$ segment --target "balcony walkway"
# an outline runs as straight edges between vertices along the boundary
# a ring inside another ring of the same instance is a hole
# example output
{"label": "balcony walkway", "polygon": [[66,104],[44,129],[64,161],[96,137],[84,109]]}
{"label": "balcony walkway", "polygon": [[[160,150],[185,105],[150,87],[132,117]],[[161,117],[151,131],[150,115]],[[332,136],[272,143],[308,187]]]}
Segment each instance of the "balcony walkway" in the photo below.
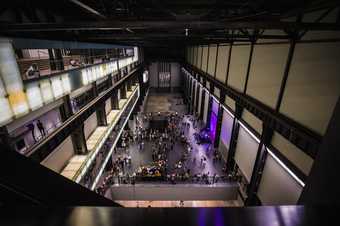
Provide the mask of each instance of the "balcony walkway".
{"label": "balcony walkway", "polygon": [[128,101],[138,86],[133,86],[133,91],[127,91],[127,99],[119,99],[119,110],[111,110],[107,115],[107,120],[108,126],[99,126],[94,130],[90,136],[86,141],[87,148],[89,153],[85,155],[75,155],[71,158],[66,166],[60,174],[72,180],[76,180],[76,179],[81,171],[86,165],[90,158],[92,158],[92,155],[97,155],[93,153],[98,151],[102,146],[105,140],[107,139],[110,132],[108,132],[109,129],[114,127],[114,126],[118,121],[119,117],[118,119],[119,113],[123,110],[124,106],[130,101]]}

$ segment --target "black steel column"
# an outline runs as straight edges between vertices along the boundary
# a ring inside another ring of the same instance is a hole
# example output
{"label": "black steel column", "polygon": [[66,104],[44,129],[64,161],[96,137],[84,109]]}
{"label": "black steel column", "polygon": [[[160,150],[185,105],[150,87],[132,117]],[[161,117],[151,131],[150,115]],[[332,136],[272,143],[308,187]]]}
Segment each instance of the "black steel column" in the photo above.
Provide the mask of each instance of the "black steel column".
{"label": "black steel column", "polygon": [[[127,91],[132,91],[131,82],[130,78],[129,80],[126,81],[127,89]],[[141,85],[142,85],[142,84],[141,83]]]}
{"label": "black steel column", "polygon": [[72,132],[71,137],[73,146],[76,154],[84,154],[88,153],[87,144],[86,146],[86,141],[84,133],[84,124],[81,124]]}
{"label": "black steel column", "polygon": [[56,69],[61,71],[64,70],[64,64],[62,55],[61,50],[62,49],[53,49],[54,53],[54,57],[56,68]]}
{"label": "black steel column", "polygon": [[329,122],[328,127],[321,143],[305,186],[303,190],[298,203],[304,205],[316,205],[335,206],[340,204],[340,198],[339,200],[340,190],[339,176],[340,168],[340,154],[339,150],[340,144],[339,134],[340,128],[340,99],[339,97],[333,112],[332,118]]}
{"label": "black steel column", "polygon": [[118,110],[119,108],[118,92],[118,90],[114,90],[114,93],[111,97],[111,105],[113,110]]}
{"label": "black steel column", "polygon": [[290,43],[290,47],[288,55],[287,60],[285,67],[284,74],[281,83],[280,91],[279,92],[277,101],[275,109],[277,113],[278,112],[281,105],[282,100],[285,88],[289,73],[290,68],[294,53],[296,44],[296,40],[294,39],[292,39]]}
{"label": "black steel column", "polygon": [[99,93],[98,92],[96,81],[95,81],[93,82],[92,83],[92,97],[97,97]]}
{"label": "black steel column", "polygon": [[108,85],[106,86],[111,87],[113,86],[113,79],[112,74],[109,74],[107,77],[107,83]]}
{"label": "black steel column", "polygon": [[252,41],[251,43],[251,47],[250,52],[248,64],[246,75],[245,85],[244,86],[243,93],[246,93],[248,82],[250,71],[252,59],[253,56],[254,44],[255,41]]}
{"label": "black steel column", "polygon": [[98,123],[98,126],[107,126],[107,120],[105,108],[106,102],[104,102],[104,103],[97,107],[96,112],[97,119]]}
{"label": "black steel column", "polygon": [[[209,102],[208,106],[207,119],[207,125],[210,129],[211,112],[212,114],[211,110],[212,112],[212,103],[213,99],[211,95],[209,95]],[[210,93],[213,93],[214,88],[213,84],[210,83]]]}
{"label": "black steel column", "polygon": [[126,99],[127,98],[126,91],[126,86],[127,85],[123,84],[120,89],[120,95],[121,99]]}
{"label": "black steel column", "polygon": [[225,93],[221,91],[220,96],[220,102],[219,106],[217,122],[216,129],[216,133],[214,142],[214,146],[216,149],[219,145],[220,137],[221,133],[221,129],[223,117],[223,104],[225,101],[226,94]]}
{"label": "black steel column", "polygon": [[267,153],[266,149],[265,148],[270,142],[272,138],[273,134],[273,130],[269,128],[266,123],[263,123],[263,127],[259,146],[258,147],[257,154],[254,165],[253,171],[248,188],[247,189],[247,198],[244,205],[249,206],[260,205],[260,201],[257,195],[258,188],[262,177],[262,172],[265,164]]}
{"label": "black steel column", "polygon": [[[198,110],[200,106],[197,105],[199,105],[200,91],[201,88],[200,87],[199,82],[197,82],[196,90],[196,94],[195,107],[196,105],[195,110],[195,114],[198,115]],[[199,81],[199,80],[200,79],[196,80]]]}
{"label": "black steel column", "polygon": [[49,63],[51,71],[55,71],[56,69],[55,59],[53,51],[53,49],[48,49],[49,61]]}
{"label": "black steel column", "polygon": [[223,83],[228,84],[228,80],[230,68],[230,65],[232,53],[232,48],[233,42],[230,43],[230,44],[228,59],[227,66],[226,75],[225,82]]}
{"label": "black steel column", "polygon": [[230,173],[233,171],[235,163],[234,159],[236,148],[239,131],[240,124],[236,121],[241,118],[243,110],[243,107],[236,103],[235,104],[235,108],[236,106],[235,113],[235,117],[233,122],[231,138],[228,154],[227,163],[226,168],[227,166],[227,172]]}
{"label": "black steel column", "polygon": [[192,107],[192,114],[195,114],[195,105],[196,91],[196,83],[193,79],[192,95],[192,99],[191,103]]}
{"label": "black steel column", "polygon": [[63,103],[59,108],[61,118],[62,122],[65,122],[69,117],[73,115],[72,105],[71,104],[71,100],[69,95],[65,95],[64,97],[63,95]]}
{"label": "black steel column", "polygon": [[204,112],[204,108],[206,99],[205,96],[207,95],[205,90],[203,88],[204,87],[206,86],[206,79],[207,78],[203,77],[203,82],[202,86],[203,85],[202,89],[203,89],[202,92],[202,97],[201,104],[200,109],[201,107],[199,118],[201,120],[203,120]]}

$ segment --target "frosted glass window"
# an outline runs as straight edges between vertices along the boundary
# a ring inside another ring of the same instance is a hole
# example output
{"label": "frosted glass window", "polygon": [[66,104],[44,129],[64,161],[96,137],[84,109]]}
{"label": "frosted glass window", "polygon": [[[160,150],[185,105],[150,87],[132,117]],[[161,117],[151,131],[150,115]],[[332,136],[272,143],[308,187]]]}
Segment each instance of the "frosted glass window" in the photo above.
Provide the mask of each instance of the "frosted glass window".
{"label": "frosted glass window", "polygon": [[268,154],[266,160],[260,183],[258,192],[258,196],[264,205],[292,205],[296,204],[302,191],[303,187],[292,177],[281,163],[277,159],[273,154]]}
{"label": "frosted glass window", "polygon": [[43,101],[38,82],[33,82],[26,85],[26,94],[28,101],[30,109],[35,110],[40,107],[43,106]]}
{"label": "frosted glass window", "polygon": [[54,98],[51,85],[50,80],[46,79],[41,81],[40,82],[40,88],[43,100],[45,104],[50,103]]}
{"label": "frosted glass window", "polygon": [[82,83],[83,85],[87,85],[89,83],[88,74],[88,69],[83,69],[81,73],[82,73]]}
{"label": "frosted glass window", "polygon": [[64,93],[67,94],[65,93],[70,93],[71,89],[71,86],[69,76],[68,74],[65,74],[61,75],[61,76],[63,87]]}
{"label": "frosted glass window", "polygon": [[235,155],[234,160],[235,158],[235,161],[246,178],[248,182],[250,181],[256,157],[258,148],[258,143],[250,134],[247,130],[241,126],[240,125]]}
{"label": "frosted glass window", "polygon": [[0,116],[1,114],[0,121],[0,125],[3,124],[4,124],[10,121],[13,115],[8,99],[5,97],[6,93],[4,87],[4,86],[1,79],[0,80]]}
{"label": "frosted glass window", "polygon": [[61,97],[63,94],[63,89],[61,80],[59,76],[58,76],[51,78],[52,88],[54,97],[57,98]]}
{"label": "frosted glass window", "polygon": [[0,125],[3,125],[11,121],[13,115],[7,98],[1,97],[0,98],[0,116],[1,114],[0,121]]}
{"label": "frosted glass window", "polygon": [[233,125],[233,120],[234,120],[232,116],[225,110],[223,112],[222,124],[221,127],[221,132],[220,139],[224,144],[227,148],[228,149],[229,149],[231,138],[232,129]]}

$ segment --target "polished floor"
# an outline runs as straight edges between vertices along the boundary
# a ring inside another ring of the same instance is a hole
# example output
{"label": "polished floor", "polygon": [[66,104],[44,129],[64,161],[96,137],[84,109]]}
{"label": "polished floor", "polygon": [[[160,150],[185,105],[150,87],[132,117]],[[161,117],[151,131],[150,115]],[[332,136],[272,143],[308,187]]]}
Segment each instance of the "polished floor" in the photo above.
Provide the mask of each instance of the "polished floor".
{"label": "polished floor", "polygon": [[47,208],[41,207],[24,206],[18,207],[9,206],[1,209],[0,225],[22,226],[20,225],[31,226],[41,225],[48,226],[60,225],[69,226],[90,226],[94,225],[107,226],[111,225],[124,226],[192,226],[235,226],[239,225],[256,226],[302,226],[337,225],[339,208],[337,207],[330,207],[316,206],[312,207],[294,206],[253,207],[243,208],[120,208],[98,207],[74,207],[70,208],[60,207],[51,207]]}
{"label": "polished floor", "polygon": [[184,201],[182,202],[178,200],[174,201],[129,201],[123,200],[125,201],[119,201],[115,200],[115,202],[125,207],[133,208],[136,207],[144,208],[148,207],[159,208],[164,208],[185,207],[236,207],[240,206],[237,200],[225,201],[221,200],[221,201],[212,200],[200,201]]}

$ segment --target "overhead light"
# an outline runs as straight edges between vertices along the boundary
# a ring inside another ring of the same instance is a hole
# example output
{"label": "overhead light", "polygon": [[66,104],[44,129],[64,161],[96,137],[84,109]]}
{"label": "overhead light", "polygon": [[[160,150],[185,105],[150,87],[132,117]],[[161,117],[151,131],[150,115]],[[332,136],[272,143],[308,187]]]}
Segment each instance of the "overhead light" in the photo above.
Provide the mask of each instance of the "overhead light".
{"label": "overhead light", "polygon": [[188,36],[188,29],[186,27],[185,32],[185,36]]}

